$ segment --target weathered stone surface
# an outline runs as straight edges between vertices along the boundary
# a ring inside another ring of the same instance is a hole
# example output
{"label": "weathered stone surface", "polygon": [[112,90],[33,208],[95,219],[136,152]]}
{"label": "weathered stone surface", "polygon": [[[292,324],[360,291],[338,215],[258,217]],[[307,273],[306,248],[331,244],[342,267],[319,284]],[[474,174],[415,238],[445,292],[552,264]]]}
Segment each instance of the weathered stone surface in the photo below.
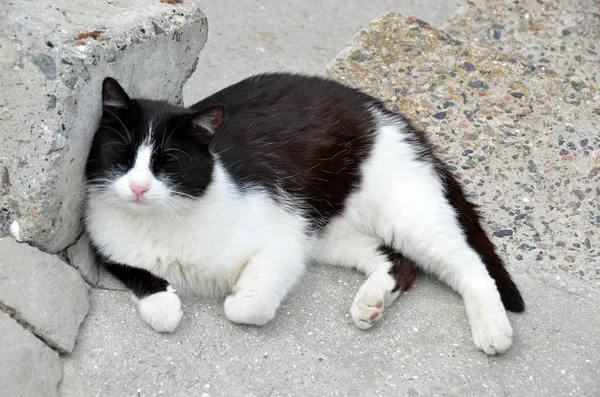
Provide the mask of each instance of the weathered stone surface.
{"label": "weathered stone surface", "polygon": [[0,395],[14,397],[49,397],[58,395],[58,384],[62,375],[62,365],[58,354],[22,327],[6,313],[0,311]]}
{"label": "weathered stone surface", "polygon": [[[551,71],[530,68],[502,54],[457,40],[419,20],[387,13],[358,34],[349,45],[327,69],[328,75],[351,86],[359,88],[383,100],[390,109],[400,111],[425,131],[443,160],[452,167],[472,200],[480,205],[494,240],[511,268],[521,272],[528,272],[568,288],[581,288],[580,279],[598,295],[600,289],[598,263],[600,256],[600,195],[598,190],[600,175],[600,115],[597,111],[599,91],[594,83],[580,90]],[[527,250],[518,249],[524,244],[534,248]],[[445,110],[446,118],[434,117]]]}
{"label": "weathered stone surface", "polygon": [[6,166],[2,164],[2,160],[0,158],[0,238],[7,235],[9,231],[10,220],[7,202],[8,202],[8,194],[10,187],[10,182]]}
{"label": "weathered stone surface", "polygon": [[541,68],[550,69],[577,83],[576,94],[587,85],[597,87],[600,70],[600,3],[596,0],[522,0],[511,5],[502,0],[482,0],[474,2],[469,2],[458,8],[442,29],[456,38],[463,38],[485,47],[500,51],[525,64]]}
{"label": "weathered stone surface", "polygon": [[72,352],[79,327],[89,309],[88,286],[77,271],[55,256],[43,252],[26,244],[18,243],[10,238],[0,239],[0,302],[16,312],[16,317],[27,324],[34,333],[48,344],[62,352]]}
{"label": "weathered stone surface", "polygon": [[1,236],[6,234],[6,224],[11,220],[19,222],[21,239],[48,252],[57,252],[74,243],[81,230],[80,223],[83,194],[83,169],[91,140],[101,113],[100,93],[102,80],[108,75],[117,78],[132,95],[180,102],[183,85],[194,70],[200,50],[206,41],[207,27],[206,18],[190,0],[171,2],[136,0],[110,2],[94,0],[83,3],[72,0],[5,1],[0,9],[0,134],[3,144],[0,148],[0,167],[6,167],[10,182],[9,194],[0,194],[0,208],[8,208],[9,217],[2,216]]}
{"label": "weathered stone surface", "polygon": [[78,269],[83,278],[91,285],[96,285],[99,279],[98,267],[95,256],[94,256],[90,246],[89,237],[84,233],[77,243],[67,249],[67,253],[69,262],[74,268]]}

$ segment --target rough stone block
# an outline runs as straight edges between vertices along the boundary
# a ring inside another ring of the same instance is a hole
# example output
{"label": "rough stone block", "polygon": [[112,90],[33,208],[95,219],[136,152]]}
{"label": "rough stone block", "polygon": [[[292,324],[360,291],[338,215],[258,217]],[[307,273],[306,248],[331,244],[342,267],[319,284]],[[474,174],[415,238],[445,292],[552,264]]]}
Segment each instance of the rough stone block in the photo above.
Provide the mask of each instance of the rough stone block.
{"label": "rough stone block", "polygon": [[78,269],[83,278],[91,285],[96,285],[99,279],[98,266],[94,255],[91,249],[89,238],[85,233],[78,241],[76,244],[68,248],[67,251],[69,262],[74,268]]}
{"label": "rough stone block", "polygon": [[600,290],[597,271],[600,218],[600,169],[599,165],[600,141],[597,136],[600,126],[599,92],[596,85],[578,86],[548,70],[528,67],[506,55],[455,39],[415,18],[407,18],[397,14],[385,14],[355,36],[353,40],[326,69],[330,77],[380,98],[389,109],[399,111],[424,130],[442,158],[455,172],[469,197],[478,204],[485,217],[487,227],[509,266],[520,271],[546,278],[554,284],[584,283],[597,294]]}
{"label": "rough stone block", "polygon": [[74,243],[81,230],[81,212],[83,197],[83,173],[86,156],[101,112],[100,90],[102,81],[107,75],[117,78],[133,96],[153,98],[181,102],[183,85],[195,68],[199,53],[206,40],[207,28],[206,18],[190,0],[181,1],[137,0],[109,2],[94,0],[83,3],[73,0],[25,0],[5,3],[0,8],[0,135],[3,144],[0,148],[0,173],[3,177],[0,192],[0,208],[6,209],[0,215],[0,237],[6,234],[6,222],[18,221],[21,239],[48,252],[57,252]]}
{"label": "rough stone block", "polygon": [[16,317],[27,324],[34,333],[48,344],[62,352],[72,352],[79,327],[89,309],[88,286],[77,271],[55,256],[43,252],[26,244],[20,243],[8,238],[0,239],[0,303],[16,312]]}
{"label": "rough stone block", "polygon": [[554,0],[521,0],[514,8],[496,0],[482,0],[475,2],[469,2],[458,8],[442,29],[454,37],[471,40],[482,46],[500,51],[525,64],[540,68],[550,69],[584,87],[590,85],[597,87],[596,77],[600,70],[600,2],[593,0],[572,0],[568,1]]}
{"label": "rough stone block", "polygon": [[4,396],[19,397],[49,397],[58,395],[58,384],[62,375],[62,365],[58,354],[22,327],[6,313],[0,311],[0,333],[1,337],[0,350],[0,394]]}

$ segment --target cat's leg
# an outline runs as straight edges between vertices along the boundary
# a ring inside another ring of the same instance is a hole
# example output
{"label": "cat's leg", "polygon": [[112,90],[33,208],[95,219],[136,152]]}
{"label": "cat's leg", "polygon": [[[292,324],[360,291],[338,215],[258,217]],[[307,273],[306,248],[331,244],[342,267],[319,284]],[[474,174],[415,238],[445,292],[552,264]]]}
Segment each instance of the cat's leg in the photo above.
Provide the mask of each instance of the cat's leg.
{"label": "cat's leg", "polygon": [[104,264],[108,271],[114,275],[126,285],[133,293],[138,303],[138,309],[143,320],[157,332],[173,332],[178,325],[183,315],[180,299],[167,281],[155,276],[146,270],[119,264]]}
{"label": "cat's leg", "polygon": [[326,234],[321,241],[317,256],[318,261],[339,266],[356,268],[366,274],[368,278],[359,289],[353,301],[350,311],[353,320],[358,327],[362,329],[369,328],[382,318],[382,313],[401,293],[409,288],[416,276],[415,268],[411,261],[382,246],[382,239],[364,234],[357,233],[341,234],[331,232]]}
{"label": "cat's leg", "polygon": [[251,257],[232,290],[231,294],[227,297],[224,303],[225,316],[231,321],[238,323],[256,325],[264,325],[273,318],[282,300],[299,279],[304,270],[308,248],[290,238],[290,241],[273,241]]}
{"label": "cat's leg", "polygon": [[416,262],[422,269],[435,275],[460,294],[463,298],[474,342],[477,348],[491,355],[506,351],[512,343],[513,331],[495,283],[478,254],[469,246],[452,210],[441,196],[437,200],[435,194],[429,194],[425,204],[420,200],[415,200],[412,208],[408,205],[397,219],[396,223],[389,228],[385,238],[387,244]]}

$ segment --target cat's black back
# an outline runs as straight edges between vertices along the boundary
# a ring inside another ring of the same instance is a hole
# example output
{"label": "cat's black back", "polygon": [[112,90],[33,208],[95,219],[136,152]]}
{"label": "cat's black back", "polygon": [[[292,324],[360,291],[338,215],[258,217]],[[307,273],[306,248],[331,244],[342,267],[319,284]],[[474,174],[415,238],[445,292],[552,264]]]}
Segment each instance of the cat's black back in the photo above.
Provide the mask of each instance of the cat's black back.
{"label": "cat's black back", "polygon": [[315,77],[283,74],[269,74],[251,77],[225,89],[192,106],[189,110],[200,111],[216,105],[223,105],[225,117],[210,146],[210,151],[218,156],[224,166],[237,184],[243,188],[253,188],[260,187],[272,190],[281,190],[307,207],[307,216],[317,224],[323,224],[332,216],[340,213],[348,196],[360,183],[359,167],[367,156],[373,143],[375,123],[369,107],[380,108],[379,102],[361,92],[334,82]]}

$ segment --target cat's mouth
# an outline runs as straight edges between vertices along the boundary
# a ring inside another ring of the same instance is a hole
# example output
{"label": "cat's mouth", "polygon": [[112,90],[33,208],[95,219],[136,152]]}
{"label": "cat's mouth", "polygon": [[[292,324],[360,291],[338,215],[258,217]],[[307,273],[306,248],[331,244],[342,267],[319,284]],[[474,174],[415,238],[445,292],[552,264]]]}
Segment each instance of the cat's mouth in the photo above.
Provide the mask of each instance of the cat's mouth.
{"label": "cat's mouth", "polygon": [[151,203],[146,200],[135,199],[131,199],[126,201],[127,205],[132,209],[138,211],[142,211],[150,208],[153,207],[152,203]]}

